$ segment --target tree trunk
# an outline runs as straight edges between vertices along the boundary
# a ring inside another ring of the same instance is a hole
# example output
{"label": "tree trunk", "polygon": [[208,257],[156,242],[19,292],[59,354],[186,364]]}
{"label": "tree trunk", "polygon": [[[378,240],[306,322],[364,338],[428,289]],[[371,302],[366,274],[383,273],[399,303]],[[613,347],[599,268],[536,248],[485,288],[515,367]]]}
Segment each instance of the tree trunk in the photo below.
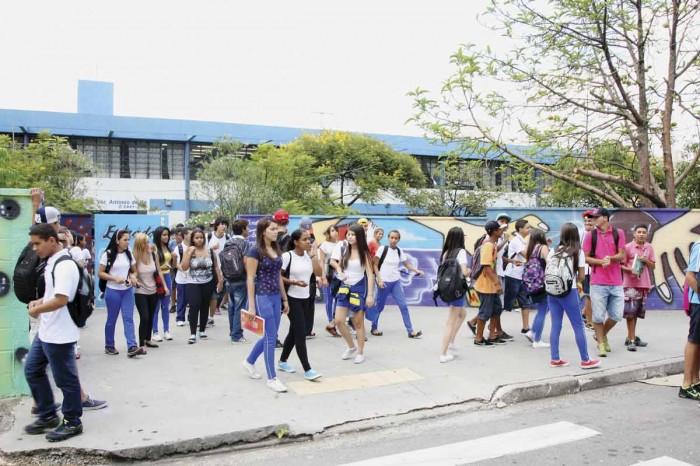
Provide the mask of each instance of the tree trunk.
{"label": "tree trunk", "polygon": [[[650,165],[649,117],[649,106],[647,98],[646,79],[645,43],[642,10],[642,1],[637,2],[637,38],[636,43],[637,65],[637,82],[639,97],[639,116],[641,120],[636,122],[637,142],[637,153],[640,170],[639,182],[645,192],[654,193]],[[641,197],[641,207],[653,207],[652,201],[646,197]]]}
{"label": "tree trunk", "polygon": [[678,2],[672,0],[672,12],[670,20],[668,72],[666,80],[666,92],[664,98],[664,112],[662,118],[662,146],[666,186],[665,193],[666,202],[668,207],[676,208],[676,186],[671,142],[672,122],[673,102],[675,91],[677,64],[677,52]]}

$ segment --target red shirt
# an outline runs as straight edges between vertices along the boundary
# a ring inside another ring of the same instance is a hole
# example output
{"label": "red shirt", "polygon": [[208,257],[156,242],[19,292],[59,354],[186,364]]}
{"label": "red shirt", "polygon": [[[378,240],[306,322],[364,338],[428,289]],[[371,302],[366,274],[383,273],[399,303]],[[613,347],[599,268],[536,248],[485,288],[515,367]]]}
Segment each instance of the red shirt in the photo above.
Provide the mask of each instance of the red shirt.
{"label": "red shirt", "polygon": [[[642,256],[646,256],[651,262],[656,262],[653,248],[651,244],[647,242],[640,246],[634,240],[625,246],[625,249],[627,257],[625,263],[626,267],[632,267],[635,255]],[[643,288],[650,289],[651,287],[650,270],[645,264],[639,279],[632,273],[625,272],[623,282],[625,288]]]}
{"label": "red shirt", "polygon": [[374,258],[379,247],[379,243],[374,239],[372,239],[368,241],[368,247],[372,258]]}

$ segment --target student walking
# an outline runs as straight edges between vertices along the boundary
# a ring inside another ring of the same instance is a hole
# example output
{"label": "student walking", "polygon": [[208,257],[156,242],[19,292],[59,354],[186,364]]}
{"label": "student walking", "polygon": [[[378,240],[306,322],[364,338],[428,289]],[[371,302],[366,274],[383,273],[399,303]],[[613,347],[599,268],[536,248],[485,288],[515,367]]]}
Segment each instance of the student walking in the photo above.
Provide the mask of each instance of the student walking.
{"label": "student walking", "polygon": [[[503,225],[491,220],[486,223],[484,227],[487,235],[481,246],[480,255],[480,265],[482,270],[475,283],[474,287],[478,294],[480,303],[479,310],[476,320],[476,331],[474,344],[479,347],[493,347],[497,344],[505,344],[510,335],[505,338],[500,337],[498,333],[500,326],[500,317],[503,311],[501,297],[503,290],[496,268],[498,254],[497,245],[504,231]],[[484,338],[484,331],[487,320],[489,324],[489,339]]]}
{"label": "student walking", "polygon": [[[134,240],[133,256],[136,261],[136,267],[135,298],[135,304],[140,317],[139,330],[139,344],[145,355],[146,347],[157,348],[158,344],[152,341],[152,330],[160,302],[157,292],[155,275],[159,277],[162,282],[163,277],[157,255],[150,251],[147,234],[141,233],[136,233]],[[166,287],[166,300],[169,292]],[[166,305],[166,315],[168,310]]]}
{"label": "student walking", "polygon": [[185,326],[185,316],[187,305],[187,272],[182,269],[181,264],[190,245],[191,231],[190,227],[183,227],[181,231],[182,238],[182,242],[173,249],[173,262],[174,266],[177,270],[175,277],[175,287],[177,296],[176,301],[176,326]]}
{"label": "student walking", "polygon": [[[546,293],[544,289],[544,283],[542,280],[540,290],[532,291],[528,295],[533,307],[537,307],[537,314],[533,323],[531,330],[524,335],[532,342],[532,348],[547,348],[551,345],[541,341],[543,331],[548,310],[548,302]],[[549,253],[549,249],[545,235],[541,229],[533,228],[531,230],[529,243],[525,254],[526,260],[526,269],[528,261],[538,261],[543,272],[546,265],[546,259]],[[529,275],[525,272],[523,276],[524,286],[529,286],[531,290],[539,285],[533,282],[539,277]],[[542,275],[539,279],[543,279]]]}
{"label": "student walking", "polygon": [[520,218],[515,223],[515,232],[509,242],[507,248],[507,254],[503,255],[502,259],[505,269],[504,273],[505,277],[504,286],[504,311],[512,311],[515,307],[516,298],[521,311],[522,324],[521,333],[526,334],[530,330],[529,315],[531,304],[530,299],[525,290],[522,279],[524,266],[526,261],[525,256],[527,249],[531,228],[527,220]]}
{"label": "student walking", "polygon": [[562,329],[563,315],[567,315],[573,329],[581,360],[580,365],[581,369],[590,369],[600,365],[600,360],[591,360],[588,353],[583,321],[580,311],[577,282],[582,282],[585,276],[584,271],[585,257],[581,248],[578,228],[573,223],[567,222],[561,228],[559,245],[548,253],[547,261],[548,265],[546,270],[561,271],[562,284],[569,287],[568,291],[562,290],[564,294],[557,296],[548,293],[547,300],[549,310],[551,314],[552,326],[550,334],[550,367],[556,368],[568,366],[568,362],[560,358],[559,347],[560,334]]}
{"label": "student walking", "polygon": [[[158,303],[153,321],[153,341],[158,342],[165,340],[173,340],[169,330],[169,311],[171,300],[170,295],[174,287],[171,271],[173,268],[173,255],[169,247],[171,235],[170,229],[162,226],[155,229],[153,234],[155,249],[159,265],[159,269],[165,288],[169,291],[166,295],[158,299]],[[159,310],[163,325],[163,336],[159,334],[158,318]]]}
{"label": "student walking", "polygon": [[263,218],[258,223],[256,229],[256,244],[248,249],[246,256],[247,286],[249,301],[250,321],[256,314],[265,319],[264,336],[256,342],[246,360],[243,361],[243,367],[251,378],[256,379],[262,378],[253,365],[263,352],[267,376],[267,387],[276,392],[287,392],[287,387],[276,377],[274,355],[282,313],[287,314],[289,310],[288,298],[281,277],[282,262],[281,253],[277,245],[278,229],[277,223],[270,218]]}
{"label": "student walking", "polygon": [[[467,297],[463,297],[449,303],[449,312],[445,327],[441,348],[440,359],[441,364],[454,360],[454,354],[448,353],[448,349],[457,350],[454,341],[458,331],[466,317],[465,301]],[[465,245],[465,238],[463,230],[459,227],[454,227],[449,230],[444,243],[440,257],[442,262],[448,259],[456,259],[460,267],[464,277],[469,276],[470,270],[467,265],[467,255]]]}
{"label": "student walking", "polygon": [[332,225],[328,227],[324,233],[325,240],[321,245],[318,250],[320,262],[323,266],[322,284],[325,302],[325,306],[328,322],[325,329],[333,336],[340,336],[335,326],[334,319],[335,299],[332,295],[329,285],[335,273],[334,269],[330,263],[332,253],[337,244],[339,233],[337,227]]}
{"label": "student walking", "polygon": [[129,249],[130,233],[126,230],[117,230],[113,235],[106,250],[101,256],[98,274],[99,278],[106,281],[105,300],[107,311],[107,318],[105,326],[105,352],[109,355],[119,355],[115,347],[115,330],[117,318],[121,314],[128,351],[128,357],[134,357],[144,353],[143,349],[137,345],[133,317],[135,303],[133,285],[136,281],[136,270],[135,261]]}
{"label": "student walking", "polygon": [[248,342],[243,335],[243,330],[241,326],[241,310],[247,306],[248,298],[245,264],[246,260],[245,255],[248,249],[248,227],[249,223],[247,219],[242,218],[234,221],[231,226],[233,235],[226,244],[220,258],[224,260],[221,265],[223,275],[226,282],[226,289],[229,296],[228,307],[229,329],[229,336],[232,344],[244,343]]}
{"label": "student walking", "polygon": [[283,348],[277,368],[285,372],[292,373],[296,370],[287,362],[293,348],[296,347],[296,352],[304,370],[304,378],[308,380],[316,380],[322,375],[312,369],[308,360],[306,342],[307,329],[306,320],[306,309],[309,303],[309,277],[314,277],[321,274],[321,267],[317,258],[317,248],[309,242],[309,232],[298,229],[291,233],[289,245],[290,250],[282,255],[283,283],[288,287],[287,292],[289,307],[288,317],[290,322],[289,331],[283,343]]}

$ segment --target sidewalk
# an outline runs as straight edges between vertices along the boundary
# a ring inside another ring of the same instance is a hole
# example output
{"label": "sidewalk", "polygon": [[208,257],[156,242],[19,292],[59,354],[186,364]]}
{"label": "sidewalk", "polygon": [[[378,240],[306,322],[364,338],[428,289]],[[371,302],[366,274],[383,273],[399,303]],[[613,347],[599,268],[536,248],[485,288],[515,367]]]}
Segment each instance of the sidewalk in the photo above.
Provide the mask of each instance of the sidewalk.
{"label": "sidewalk", "polygon": [[[82,356],[78,363],[82,384],[96,398],[109,400],[109,408],[83,413],[84,435],[59,444],[50,444],[41,436],[24,435],[22,427],[30,422],[31,398],[26,398],[14,409],[14,427],[0,436],[0,453],[24,452],[63,447],[133,458],[154,458],[171,453],[213,448],[239,441],[257,441],[286,428],[292,435],[313,434],[344,423],[474,400],[489,401],[500,386],[537,381],[537,386],[549,388],[549,379],[590,381],[591,374],[617,368],[638,368],[640,363],[654,363],[677,372],[687,336],[688,320],[682,311],[651,311],[638,326],[638,334],[650,343],[632,354],[623,345],[627,330],[623,321],[610,334],[612,350],[599,370],[583,371],[578,368],[578,354],[571,329],[565,318],[561,341],[561,357],[572,362],[570,367],[555,369],[548,367],[549,349],[532,349],[520,333],[521,321],[520,313],[503,313],[503,328],[516,337],[515,341],[491,349],[475,347],[466,323],[458,334],[459,358],[443,365],[438,360],[447,307],[419,307],[411,309],[414,328],[423,331],[422,339],[408,339],[396,306],[387,306],[381,318],[382,337],[370,336],[365,349],[366,363],[357,365],[339,358],[345,347],[342,339],[329,336],[325,331],[325,313],[321,304],[316,307],[315,339],[307,341],[310,362],[323,376],[318,382],[303,381],[303,370],[294,352],[288,361],[297,369],[297,374],[277,373],[291,391],[279,395],[266,387],[262,357],[256,365],[264,379],[251,380],[240,366],[257,337],[246,334],[248,344],[234,345],[229,344],[227,315],[216,316],[216,327],[207,330],[210,339],[187,345],[188,327],[176,327],[171,313],[172,341],[165,341],[144,356],[128,360],[121,325],[117,325],[118,356],[106,356],[103,351],[104,308],[96,310],[81,338]],[[592,356],[596,347],[591,333],[586,331]],[[285,336],[289,320],[282,318],[281,339]],[[502,398],[508,401],[527,399],[511,395]],[[468,319],[475,315],[475,309],[468,309]],[[548,342],[549,322],[543,338]]]}

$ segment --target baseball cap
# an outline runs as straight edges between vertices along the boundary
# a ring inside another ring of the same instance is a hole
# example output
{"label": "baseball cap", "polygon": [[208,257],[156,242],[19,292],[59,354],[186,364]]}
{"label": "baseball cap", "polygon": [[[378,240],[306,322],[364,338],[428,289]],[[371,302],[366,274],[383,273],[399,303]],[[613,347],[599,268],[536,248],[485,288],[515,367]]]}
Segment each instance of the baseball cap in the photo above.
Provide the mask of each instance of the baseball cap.
{"label": "baseball cap", "polygon": [[313,223],[310,217],[306,216],[300,220],[300,222],[299,229],[305,231],[312,230],[313,228]]}
{"label": "baseball cap", "polygon": [[60,222],[61,215],[57,208],[51,207],[44,207],[38,209],[35,215],[35,223],[48,223],[48,224]]}
{"label": "baseball cap", "polygon": [[287,211],[280,209],[275,212],[273,218],[275,222],[279,224],[286,225],[289,221],[289,214]]}
{"label": "baseball cap", "polygon": [[592,214],[594,209],[589,209],[582,213],[582,218],[585,218],[592,217]]}
{"label": "baseball cap", "polygon": [[605,208],[596,208],[591,211],[589,215],[595,218],[603,216],[609,218],[610,216],[610,212]]}
{"label": "baseball cap", "polygon": [[489,236],[491,234],[502,227],[497,221],[491,220],[486,223],[484,227],[486,231]]}
{"label": "baseball cap", "polygon": [[361,218],[356,222],[359,224],[363,226],[369,224],[369,220],[366,218]]}
{"label": "baseball cap", "polygon": [[502,212],[497,215],[496,220],[500,220],[501,218],[505,218],[509,222],[511,221],[511,217],[507,214]]}

